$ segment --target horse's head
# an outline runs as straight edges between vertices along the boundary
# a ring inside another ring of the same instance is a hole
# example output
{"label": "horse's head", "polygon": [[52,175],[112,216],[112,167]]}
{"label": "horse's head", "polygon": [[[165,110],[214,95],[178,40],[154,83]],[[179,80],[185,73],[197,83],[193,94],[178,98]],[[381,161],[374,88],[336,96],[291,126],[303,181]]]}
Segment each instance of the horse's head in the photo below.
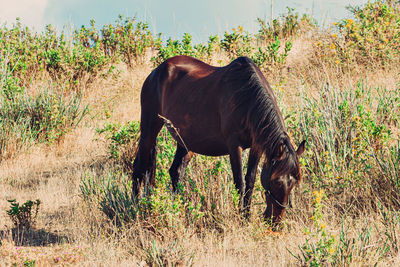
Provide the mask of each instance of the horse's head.
{"label": "horse's head", "polygon": [[265,190],[267,207],[264,214],[264,219],[271,219],[274,224],[279,223],[283,217],[286,208],[289,202],[289,196],[292,189],[301,179],[301,172],[299,162],[299,158],[305,149],[305,140],[301,143],[296,151],[291,144],[289,138],[283,138],[280,142],[269,158],[267,156],[263,166],[261,177],[261,182]]}

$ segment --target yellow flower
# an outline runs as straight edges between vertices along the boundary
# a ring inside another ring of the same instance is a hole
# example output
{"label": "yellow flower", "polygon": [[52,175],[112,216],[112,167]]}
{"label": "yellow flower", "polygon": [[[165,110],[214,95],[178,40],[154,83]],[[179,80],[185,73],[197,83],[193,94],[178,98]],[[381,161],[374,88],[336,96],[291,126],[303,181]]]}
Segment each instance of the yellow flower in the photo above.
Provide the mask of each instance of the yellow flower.
{"label": "yellow flower", "polygon": [[340,60],[336,60],[336,62],[335,60],[336,64],[340,64]]}
{"label": "yellow flower", "polygon": [[319,197],[316,197],[315,201],[317,204],[321,203],[321,197],[317,196]]}
{"label": "yellow flower", "polygon": [[353,174],[353,170],[350,170],[349,173],[351,176]]}
{"label": "yellow flower", "polygon": [[383,48],[383,45],[381,44],[379,44],[378,48],[381,49]]}
{"label": "yellow flower", "polygon": [[388,43],[389,41],[386,37],[384,41],[386,43]]}
{"label": "yellow flower", "polygon": [[243,33],[243,27],[242,26],[238,26],[238,29],[240,33]]}
{"label": "yellow flower", "polygon": [[329,254],[334,254],[335,251],[334,248],[330,248],[329,252],[331,253]]}
{"label": "yellow flower", "polygon": [[330,47],[333,51],[336,47],[334,43],[333,42],[330,46]]}
{"label": "yellow flower", "polygon": [[321,229],[325,229],[326,227],[326,226],[323,222],[321,225]]}
{"label": "yellow flower", "polygon": [[334,38],[337,37],[337,33],[335,33],[330,36]]}

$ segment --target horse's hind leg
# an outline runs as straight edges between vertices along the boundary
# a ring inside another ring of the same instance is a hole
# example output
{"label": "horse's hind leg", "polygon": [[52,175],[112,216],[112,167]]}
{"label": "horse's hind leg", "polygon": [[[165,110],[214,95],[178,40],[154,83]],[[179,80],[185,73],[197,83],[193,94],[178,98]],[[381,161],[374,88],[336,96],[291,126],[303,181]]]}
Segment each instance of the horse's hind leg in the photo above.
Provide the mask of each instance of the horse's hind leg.
{"label": "horse's hind leg", "polygon": [[178,143],[174,159],[172,164],[169,170],[169,172],[171,179],[174,193],[178,191],[178,183],[180,179],[184,176],[186,169],[187,166],[190,160],[193,155],[193,152],[189,151]]}
{"label": "horse's hind leg", "polygon": [[147,112],[144,110],[142,110],[142,115],[140,127],[141,135],[140,134],[139,146],[137,154],[133,164],[133,172],[132,176],[133,180],[133,196],[136,198],[139,194],[139,190],[142,183],[146,175],[148,176],[150,185],[154,187],[155,181],[156,157],[156,146],[157,136],[163,125],[163,120],[159,118],[157,113],[151,112]]}

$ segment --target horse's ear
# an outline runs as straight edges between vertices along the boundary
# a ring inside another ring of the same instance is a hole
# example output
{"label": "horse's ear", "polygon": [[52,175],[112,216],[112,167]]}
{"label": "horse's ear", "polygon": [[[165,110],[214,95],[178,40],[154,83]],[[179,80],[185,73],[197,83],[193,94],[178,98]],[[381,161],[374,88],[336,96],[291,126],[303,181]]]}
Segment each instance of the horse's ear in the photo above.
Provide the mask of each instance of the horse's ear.
{"label": "horse's ear", "polygon": [[303,140],[300,145],[299,144],[296,154],[297,152],[298,157],[300,157],[303,153],[305,150],[305,146],[306,140]]}

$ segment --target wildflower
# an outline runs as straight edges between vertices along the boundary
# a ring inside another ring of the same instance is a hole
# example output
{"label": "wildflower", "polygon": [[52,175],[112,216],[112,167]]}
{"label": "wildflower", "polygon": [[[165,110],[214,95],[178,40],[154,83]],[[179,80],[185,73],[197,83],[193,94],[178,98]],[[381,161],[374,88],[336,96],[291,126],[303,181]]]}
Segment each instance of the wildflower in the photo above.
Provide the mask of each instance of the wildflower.
{"label": "wildflower", "polygon": [[326,226],[323,222],[321,225],[321,229],[325,229],[326,227]]}
{"label": "wildflower", "polygon": [[329,250],[330,254],[334,254],[335,250],[334,248],[330,248]]}
{"label": "wildflower", "polygon": [[340,64],[340,60],[336,60],[335,62],[336,64]]}
{"label": "wildflower", "polygon": [[321,203],[321,197],[319,196],[317,197],[316,197],[315,201],[317,204]]}
{"label": "wildflower", "polygon": [[383,45],[381,44],[379,44],[378,48],[381,49],[383,48]]}
{"label": "wildflower", "polygon": [[331,43],[330,47],[333,51],[336,47],[334,43]]}
{"label": "wildflower", "polygon": [[350,170],[349,173],[351,176],[353,174],[353,170]]}
{"label": "wildflower", "polygon": [[321,41],[320,41],[316,43],[316,46],[320,46],[321,45]]}
{"label": "wildflower", "polygon": [[337,37],[337,33],[335,33],[331,35],[331,37],[336,38]]}
{"label": "wildflower", "polygon": [[243,27],[242,26],[238,26],[239,32],[242,33],[243,33]]}
{"label": "wildflower", "polygon": [[386,37],[384,41],[386,43],[388,43],[389,41]]}

